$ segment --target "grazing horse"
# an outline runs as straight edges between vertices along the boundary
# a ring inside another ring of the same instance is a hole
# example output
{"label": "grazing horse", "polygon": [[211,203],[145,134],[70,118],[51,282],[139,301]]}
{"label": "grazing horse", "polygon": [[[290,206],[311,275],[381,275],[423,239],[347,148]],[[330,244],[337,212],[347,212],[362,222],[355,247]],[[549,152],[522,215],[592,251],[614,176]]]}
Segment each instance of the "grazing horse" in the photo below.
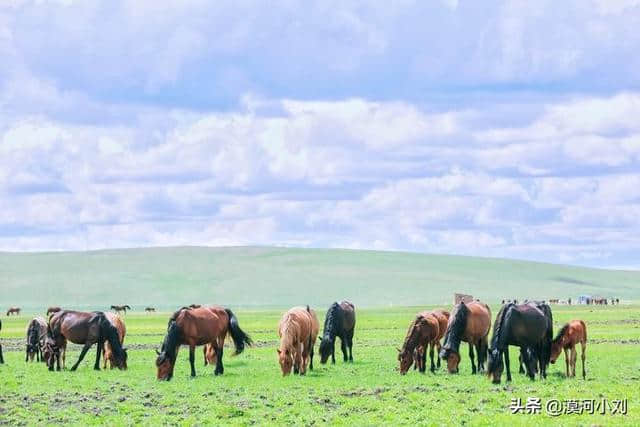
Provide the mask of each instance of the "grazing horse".
{"label": "grazing horse", "polygon": [[492,379],[494,384],[500,384],[501,376],[504,369],[503,356],[507,371],[507,381],[511,381],[511,375],[508,346],[513,345],[526,349],[521,353],[525,359],[524,363],[528,368],[528,374],[531,379],[535,379],[535,373],[531,368],[535,363],[536,358],[539,365],[541,378],[546,378],[546,368],[549,363],[553,321],[550,307],[546,304],[529,303],[520,305],[511,303],[503,306],[496,317],[493,334],[489,351],[488,366],[488,374]]}
{"label": "grazing horse", "polygon": [[111,305],[110,309],[114,310],[118,314],[122,312],[123,312],[125,315],[127,310],[131,310],[131,307],[128,305]]}
{"label": "grazing horse", "polygon": [[[444,335],[446,331],[450,315],[448,311],[440,309],[431,311],[439,321],[439,335],[435,340],[436,346],[435,348],[437,356],[441,350],[441,345],[440,341]],[[414,369],[425,369],[424,365],[426,361],[426,348],[419,346],[414,351]],[[439,357],[436,357],[436,362],[437,368],[440,368],[441,363]]]}
{"label": "grazing horse", "polygon": [[48,308],[46,313],[47,317],[52,313],[56,313],[60,311],[61,311],[61,307],[55,306],[53,306]]}
{"label": "grazing horse", "polygon": [[344,300],[339,303],[335,302],[330,306],[325,319],[323,335],[319,348],[321,358],[320,363],[325,364],[330,356],[334,365],[335,363],[335,343],[336,337],[340,337],[341,341],[341,347],[344,362],[353,361],[352,353],[353,337],[356,319],[355,316],[355,306],[349,301]]}
{"label": "grazing horse", "polygon": [[279,362],[283,376],[290,375],[292,368],[295,374],[305,375],[308,361],[310,360],[310,364],[309,368],[313,371],[313,364],[314,346],[319,330],[319,324],[314,310],[310,309],[308,305],[305,307],[294,307],[287,311],[280,320],[278,333],[280,337],[280,344],[277,350]]}
{"label": "grazing horse", "polygon": [[[2,346],[0,342],[0,364],[3,364],[4,362],[3,354],[2,350]],[[0,332],[2,328],[2,323],[0,319]]]}
{"label": "grazing horse", "polygon": [[189,346],[189,357],[192,378],[196,375],[195,366],[195,347],[200,345],[211,344],[215,350],[217,357],[215,375],[223,374],[224,370],[222,361],[224,341],[227,334],[231,335],[235,346],[235,355],[240,354],[244,349],[245,345],[252,345],[252,340],[239,326],[237,318],[230,309],[217,306],[194,308],[184,307],[175,312],[171,317],[168,323],[167,333],[165,337],[160,351],[156,351],[158,355],[156,360],[157,374],[157,379],[169,381],[172,377],[179,347],[184,344]]}
{"label": "grazing horse", "polygon": [[401,349],[398,349],[398,358],[401,375],[405,375],[414,360],[414,351],[420,347],[424,348],[418,351],[420,355],[419,360],[419,368],[420,372],[425,372],[426,368],[426,349],[430,346],[431,371],[435,372],[434,353],[435,341],[441,336],[438,318],[433,312],[424,311],[417,314],[416,318],[410,323],[408,331]]}
{"label": "grazing horse", "polygon": [[216,365],[217,363],[217,354],[214,347],[209,343],[208,343],[203,347],[204,363],[205,366],[210,365]]}
{"label": "grazing horse", "polygon": [[42,352],[47,332],[47,324],[43,317],[36,317],[30,321],[27,328],[26,343],[26,355],[25,362],[33,361],[35,357],[38,362],[43,361]]}
{"label": "grazing horse", "polygon": [[10,307],[7,312],[6,315],[7,316],[9,316],[13,314],[18,315],[20,315],[21,309],[22,308],[16,307]]}
{"label": "grazing horse", "polygon": [[153,307],[146,307],[145,310],[145,312],[154,312],[157,310]]}
{"label": "grazing horse", "polygon": [[[108,320],[117,330],[119,343],[122,347],[126,334],[126,327],[124,322],[119,315],[108,312],[104,313]],[[108,361],[111,369],[115,366],[115,362],[113,352],[110,343],[107,341],[104,342],[103,365],[103,369],[107,369],[107,363]],[[125,369],[126,367],[126,360],[125,362]]]}
{"label": "grazing horse", "polygon": [[111,323],[103,312],[83,312],[64,310],[52,315],[49,320],[48,337],[45,346],[45,356],[50,372],[54,367],[54,362],[57,362],[57,370],[60,370],[60,352],[66,353],[67,340],[77,344],[84,344],[78,360],[70,370],[74,372],[92,345],[97,343],[97,351],[94,369],[100,371],[100,356],[105,341],[109,341],[112,351],[112,363],[120,369],[126,369],[127,354],[125,349],[120,345],[117,329]]}
{"label": "grazing horse", "polygon": [[550,363],[554,363],[564,348],[566,367],[566,377],[575,376],[577,352],[576,349],[576,344],[580,342],[581,348],[582,372],[583,379],[586,379],[585,364],[585,354],[587,339],[587,331],[585,322],[581,320],[572,320],[561,328],[551,345]]}
{"label": "grazing horse", "polygon": [[[468,342],[469,349],[469,353],[472,369],[472,374],[483,371],[487,353],[488,345],[488,336],[491,325],[491,311],[487,304],[475,301],[468,303],[461,303],[454,307],[448,323],[444,339],[443,347],[439,354],[440,358],[447,360],[447,368],[449,373],[458,373],[460,360],[460,341]],[[475,347],[478,360],[477,369],[474,360],[474,347]]]}

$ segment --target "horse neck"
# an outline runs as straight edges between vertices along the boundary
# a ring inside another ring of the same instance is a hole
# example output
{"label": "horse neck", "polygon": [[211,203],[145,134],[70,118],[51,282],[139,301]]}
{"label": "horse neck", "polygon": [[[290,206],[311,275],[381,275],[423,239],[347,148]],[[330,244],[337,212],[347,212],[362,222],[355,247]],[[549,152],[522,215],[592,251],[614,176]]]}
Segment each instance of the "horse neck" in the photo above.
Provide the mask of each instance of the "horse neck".
{"label": "horse neck", "polygon": [[510,305],[505,307],[500,314],[500,320],[496,323],[496,327],[492,339],[492,348],[496,349],[503,350],[507,347],[508,331],[512,317],[512,312],[514,305]]}
{"label": "horse neck", "polygon": [[283,323],[281,334],[280,351],[289,350],[293,350],[295,346],[294,342],[298,334],[298,326],[293,320],[291,316],[288,316]]}
{"label": "horse neck", "polygon": [[335,340],[335,338],[341,325],[340,324],[340,309],[338,305],[334,304],[329,310],[326,317],[325,322],[323,334],[323,338],[331,341]]}
{"label": "horse neck", "polygon": [[171,360],[175,360],[177,353],[177,349],[180,344],[180,329],[176,322],[170,322],[163,346],[163,351],[169,356]]}
{"label": "horse neck", "polygon": [[412,324],[405,338],[401,352],[403,353],[408,352],[412,352],[417,347],[419,339],[420,333],[418,326],[419,318],[416,318]]}
{"label": "horse neck", "polygon": [[453,318],[451,323],[446,332],[443,348],[453,350],[459,354],[459,346],[466,327],[467,319],[469,312],[468,308],[460,306],[455,313],[452,313]]}

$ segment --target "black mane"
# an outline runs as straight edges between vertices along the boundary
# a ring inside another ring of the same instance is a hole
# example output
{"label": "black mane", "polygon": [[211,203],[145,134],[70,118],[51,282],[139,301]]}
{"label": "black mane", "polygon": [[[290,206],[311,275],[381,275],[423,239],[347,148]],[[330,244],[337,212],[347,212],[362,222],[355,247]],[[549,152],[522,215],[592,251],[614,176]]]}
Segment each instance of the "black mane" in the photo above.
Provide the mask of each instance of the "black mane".
{"label": "black mane", "polygon": [[336,336],[340,334],[342,326],[342,309],[338,303],[334,302],[328,310],[325,320],[323,334],[320,344],[320,354],[327,354],[331,352],[331,348],[335,340]]}
{"label": "black mane", "polygon": [[443,348],[441,352],[441,356],[445,356],[450,350],[459,353],[459,347],[462,336],[466,328],[466,323],[469,312],[468,308],[464,302],[460,302],[455,308],[445,334]]}
{"label": "black mane", "polygon": [[165,337],[161,349],[162,353],[170,360],[174,363],[177,356],[176,350],[180,343],[181,331],[175,320],[171,319],[169,323],[166,336]]}
{"label": "black mane", "polygon": [[508,303],[503,306],[498,314],[497,319],[494,325],[493,335],[491,341],[491,349],[497,349],[502,343],[503,339],[502,335],[505,328],[505,319],[508,313],[512,307],[516,307],[514,303]]}

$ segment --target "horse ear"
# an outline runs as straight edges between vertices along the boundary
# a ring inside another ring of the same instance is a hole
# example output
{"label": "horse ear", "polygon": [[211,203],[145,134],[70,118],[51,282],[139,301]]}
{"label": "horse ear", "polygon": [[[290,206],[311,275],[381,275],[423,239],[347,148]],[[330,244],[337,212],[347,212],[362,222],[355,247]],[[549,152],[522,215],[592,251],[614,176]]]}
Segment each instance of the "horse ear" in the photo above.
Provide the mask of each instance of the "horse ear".
{"label": "horse ear", "polygon": [[278,354],[281,354],[281,350],[279,349],[276,350]]}
{"label": "horse ear", "polygon": [[159,356],[161,354],[159,350],[155,349],[157,355]]}

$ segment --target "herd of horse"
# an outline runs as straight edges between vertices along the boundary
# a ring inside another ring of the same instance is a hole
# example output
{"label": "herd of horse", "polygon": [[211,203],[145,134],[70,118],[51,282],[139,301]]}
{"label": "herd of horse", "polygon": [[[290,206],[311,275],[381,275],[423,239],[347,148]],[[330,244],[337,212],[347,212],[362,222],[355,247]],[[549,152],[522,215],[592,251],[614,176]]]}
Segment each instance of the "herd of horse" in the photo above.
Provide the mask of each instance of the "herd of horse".
{"label": "herd of horse", "polygon": [[[441,359],[445,361],[449,373],[458,373],[461,359],[460,344],[467,342],[472,374],[486,373],[493,383],[499,384],[505,368],[507,382],[512,380],[508,346],[520,347],[519,372],[525,373],[533,380],[537,374],[545,379],[548,365],[555,362],[564,349],[567,378],[576,374],[577,344],[581,345],[582,377],[586,378],[585,366],[587,335],[586,324],[581,320],[573,320],[563,326],[554,338],[552,310],[547,303],[533,301],[520,304],[509,302],[502,305],[493,324],[493,334],[490,341],[491,311],[487,304],[476,301],[457,303],[450,312],[443,309],[421,312],[411,321],[402,346],[398,351],[399,372],[403,375],[412,367],[422,373],[426,372],[426,356],[429,351],[431,373],[440,367]],[[131,309],[128,305],[113,306],[111,312],[84,312],[48,307],[48,320],[36,316],[27,325],[25,361],[44,361],[50,371],[64,369],[67,342],[83,345],[79,358],[70,370],[75,371],[93,344],[98,345],[94,369],[100,370],[101,355],[103,368],[127,369],[127,350],[123,347],[127,328],[119,313]],[[165,336],[155,361],[158,380],[171,380],[180,346],[188,345],[191,376],[195,376],[195,348],[202,345],[205,365],[215,365],[214,375],[224,374],[223,358],[225,338],[230,335],[237,356],[254,343],[251,337],[240,328],[236,315],[228,308],[193,304],[175,311],[169,319]],[[319,323],[315,311],[307,305],[292,308],[283,314],[278,325],[279,343],[277,356],[283,377],[290,374],[306,375],[307,370],[313,370],[314,347],[319,335]],[[320,361],[323,365],[330,359],[335,364],[335,342],[340,338],[344,362],[353,362],[353,340],[356,322],[355,306],[347,300],[333,303],[327,311],[319,346]],[[0,345],[0,363],[4,363],[2,349]]]}

